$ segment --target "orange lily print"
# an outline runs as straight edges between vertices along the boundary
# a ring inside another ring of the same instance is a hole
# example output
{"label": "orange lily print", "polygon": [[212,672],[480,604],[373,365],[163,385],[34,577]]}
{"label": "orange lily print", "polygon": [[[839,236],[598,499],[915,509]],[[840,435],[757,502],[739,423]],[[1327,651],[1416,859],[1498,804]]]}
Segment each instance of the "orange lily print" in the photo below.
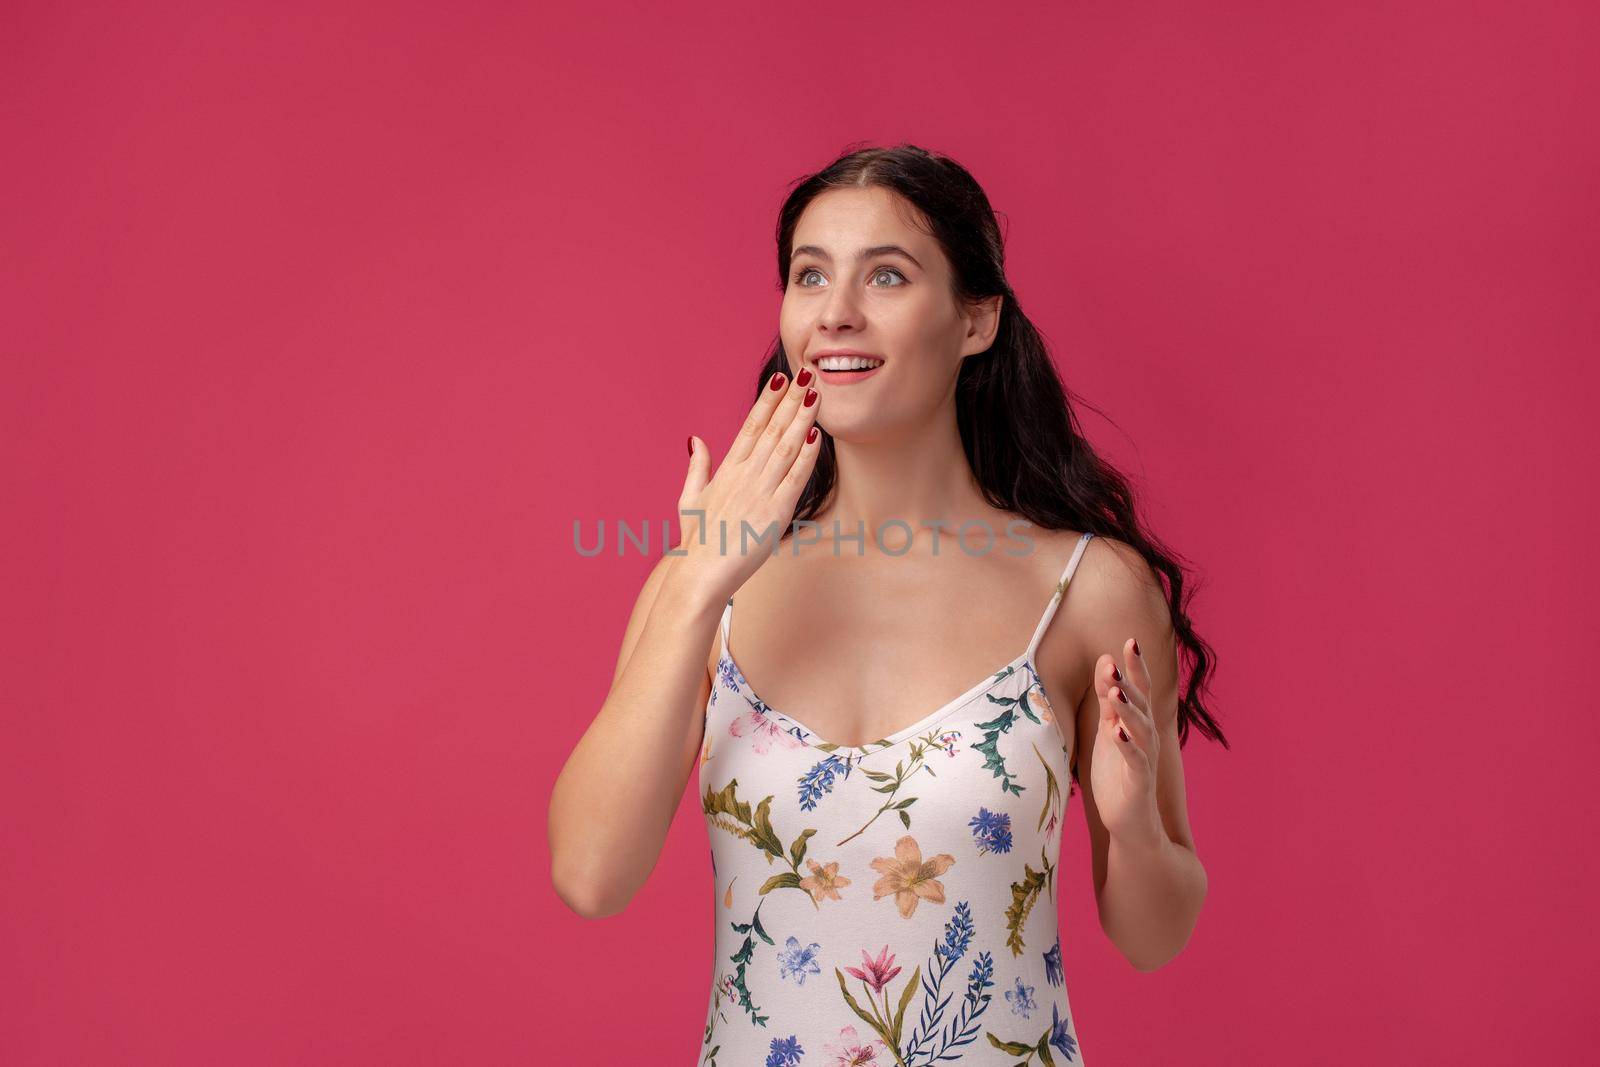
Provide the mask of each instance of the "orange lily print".
{"label": "orange lily print", "polygon": [[805,862],[812,874],[799,880],[799,886],[809,892],[816,903],[825,899],[842,900],[837,889],[850,885],[852,879],[837,874],[839,863],[834,861],[821,866],[813,859],[808,858]]}
{"label": "orange lily print", "polygon": [[896,842],[894,857],[879,857],[871,861],[870,866],[882,874],[873,887],[874,901],[893,893],[897,907],[903,918],[911,918],[920,902],[925,899],[937,904],[945,901],[944,886],[936,879],[954,864],[955,858],[947,853],[941,853],[925,861],[919,845],[912,835],[904,835]]}

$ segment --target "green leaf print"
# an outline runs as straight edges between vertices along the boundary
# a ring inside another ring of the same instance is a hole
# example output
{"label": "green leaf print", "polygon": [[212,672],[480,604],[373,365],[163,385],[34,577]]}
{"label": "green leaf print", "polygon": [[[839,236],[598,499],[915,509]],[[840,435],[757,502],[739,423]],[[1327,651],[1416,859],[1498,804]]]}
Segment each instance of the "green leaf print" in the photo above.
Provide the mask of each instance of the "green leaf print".
{"label": "green leaf print", "polygon": [[[752,811],[750,805],[737,799],[737,779],[733,777],[721,791],[715,791],[708,787],[703,798],[703,812],[712,824],[754,844],[765,856],[769,864],[778,861],[787,864],[796,875],[791,887],[799,887],[799,865],[805,856],[807,840],[818,831],[814,828],[805,828],[786,852],[778,835],[770,820],[771,795],[764,797]],[[770,878],[766,887],[776,887]]]}
{"label": "green leaf print", "polygon": [[1061,799],[1059,784],[1049,764],[1041,754],[1036,744],[1032,746],[1044,769],[1046,777],[1046,796],[1044,805],[1041,810],[1036,828],[1042,831],[1048,818],[1053,814],[1059,814],[1058,810]]}
{"label": "green leaf print", "polygon": [[781,860],[784,855],[783,847],[770,822],[770,809],[773,798],[770,794],[759,802],[755,811],[753,826],[754,834],[752,839],[767,856],[769,864],[776,858]]}
{"label": "green leaf print", "polygon": [[772,876],[760,887],[759,894],[764,895],[775,888],[798,888],[800,881],[798,874],[786,871]]}
{"label": "green leaf print", "polygon": [[902,993],[894,1017],[891,1031],[894,1046],[898,1048],[901,1039],[904,1016],[908,1004],[919,987],[920,969],[920,964],[913,972]]}
{"label": "green leaf print", "polygon": [[1031,910],[1045,884],[1045,871],[1033,871],[1031,866],[1024,863],[1024,879],[1011,885],[1013,901],[1006,911],[1006,923],[1009,933],[1005,944],[1012,949],[1014,956],[1021,956],[1025,947],[1022,935],[1022,929]]}
{"label": "green leaf print", "polygon": [[738,965],[731,979],[737,1002],[751,1017],[752,1024],[765,1027],[768,1017],[759,1013],[746,984],[747,969],[753,958],[756,936],[770,945],[776,944],[760,924],[759,912],[769,893],[778,889],[796,889],[803,893],[814,908],[821,908],[814,896],[802,886],[799,867],[806,854],[808,840],[817,832],[815,828],[805,828],[786,851],[770,819],[771,795],[764,798],[754,808],[737,798],[737,779],[733,778],[720,790],[707,789],[702,799],[703,811],[710,823],[741,839],[749,841],[765,856],[769,864],[781,862],[791,867],[765,880],[758,892],[759,899],[749,924],[729,923],[734,931],[746,935],[741,947],[728,959]]}
{"label": "green leaf print", "polygon": [[[1031,693],[1036,689],[1042,691],[1042,685],[1030,666],[1028,672],[1031,682],[1017,697],[1000,697],[986,693],[986,700],[1007,709],[993,719],[975,724],[978,729],[986,731],[983,740],[970,746],[985,755],[984,768],[1000,779],[1002,792],[1020,795],[1026,788],[1015,784],[1015,775],[1010,773],[998,748],[999,736],[1009,732],[1017,720],[1018,712],[1034,723],[1042,723],[1042,719],[1035,711],[1029,699]],[[995,675],[996,682],[1016,671],[1017,667],[1009,667]]]}
{"label": "green leaf print", "polygon": [[751,808],[748,804],[737,800],[735,792],[738,781],[735,777],[720,791],[715,792],[708,788],[703,798],[703,812],[712,824],[734,835],[761,846],[753,828]]}
{"label": "green leaf print", "polygon": [[880,1029],[876,1020],[866,1012],[856,1000],[848,988],[845,976],[836,965],[835,971],[842,993],[848,1005],[856,1014],[860,1018],[875,1030]]}
{"label": "green leaf print", "polygon": [[1012,1067],[1030,1067],[1037,1055],[1040,1067],[1054,1067],[1057,1061],[1052,1051],[1051,1038],[1053,1034],[1060,1044],[1054,1047],[1071,1061],[1074,1057],[1076,1046],[1075,1039],[1068,1034],[1056,1032],[1053,1024],[1048,1026],[1036,1043],[1003,1040],[990,1031],[984,1033],[993,1046],[1009,1054],[1024,1057]]}
{"label": "green leaf print", "polygon": [[906,1067],[906,1061],[900,1050],[901,1036],[906,1007],[920,986],[920,965],[911,974],[899,998],[898,1007],[890,1017],[887,992],[883,992],[883,1003],[881,1007],[873,1000],[871,988],[863,981],[863,995],[871,1010],[864,1009],[849,989],[844,975],[837,966],[835,972],[843,995],[851,1010],[877,1033],[886,1046],[895,1063],[901,1067]]}
{"label": "green leaf print", "polygon": [[747,968],[753,957],[755,939],[749,935],[752,930],[769,944],[776,944],[759,924],[759,910],[765,899],[764,895],[758,903],[750,923],[740,924],[730,924],[734,931],[747,934],[741,946],[729,959],[738,965],[730,980],[736,995],[736,1003],[751,1016],[751,1024],[764,1027],[769,1017],[761,1014],[754,1003],[746,982]]}
{"label": "green leaf print", "polygon": [[806,828],[790,846],[790,855],[793,864],[797,870],[806,855],[808,839],[817,832],[815,828]]}
{"label": "green leaf print", "polygon": [[987,1032],[986,1036],[993,1045],[1001,1050],[1014,1055],[1027,1055],[1031,1057],[1035,1050],[1031,1044],[1001,1040],[991,1032]]}
{"label": "green leaf print", "polygon": [[890,811],[896,811],[903,825],[909,829],[912,823],[907,809],[916,800],[915,796],[895,803],[894,796],[921,770],[936,778],[932,767],[925,762],[928,751],[948,751],[952,744],[940,742],[938,738],[943,731],[942,726],[936,726],[930,733],[912,743],[907,756],[898,761],[893,774],[861,768],[861,772],[870,779],[884,784],[871,787],[874,791],[886,794],[887,798],[881,807],[856,831],[836,844],[841,846],[863,833],[882,815]]}
{"label": "green leaf print", "polygon": [[1001,791],[1020,795],[1026,787],[1014,784],[1013,780],[1016,776],[1010,773],[998,748],[1000,735],[1009,731],[1015,718],[1015,711],[1008,710],[990,721],[975,724],[977,728],[985,731],[984,738],[970,747],[984,755],[983,769],[991,771],[994,777],[1001,779]]}

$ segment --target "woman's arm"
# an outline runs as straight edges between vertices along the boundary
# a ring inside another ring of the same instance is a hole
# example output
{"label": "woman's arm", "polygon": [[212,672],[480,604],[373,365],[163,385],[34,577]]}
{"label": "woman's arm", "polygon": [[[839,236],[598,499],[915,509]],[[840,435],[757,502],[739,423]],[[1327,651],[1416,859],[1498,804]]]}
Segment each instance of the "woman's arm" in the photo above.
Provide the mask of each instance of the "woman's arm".
{"label": "woman's arm", "polygon": [[[1092,681],[1077,708],[1079,789],[1091,843],[1095,894],[1102,929],[1138,971],[1158,969],[1181,952],[1195,928],[1209,887],[1206,873],[1197,853],[1187,810],[1186,790],[1177,729],[1179,675],[1176,640],[1168,608],[1155,573],[1127,546],[1097,537],[1104,543],[1078,601],[1090,650],[1099,654]],[[1154,773],[1153,797],[1142,792],[1143,773],[1130,773],[1135,764]],[[1125,686],[1136,704],[1120,704],[1109,694]],[[1118,828],[1109,829],[1103,808],[1114,805]],[[1125,724],[1130,740],[1122,741],[1117,721]],[[1134,656],[1130,643],[1136,639],[1142,652]]]}
{"label": "woman's arm", "polygon": [[588,919],[613,915],[624,908],[652,871],[702,744],[703,714],[711,683],[706,664],[724,600],[679,567],[683,557],[664,556],[648,575],[630,616],[608,696],[558,776],[550,799],[548,832],[553,884],[562,901]]}
{"label": "woman's arm", "polygon": [[[821,441],[814,428],[818,393],[805,386],[809,370],[792,383],[780,372],[770,377],[714,476],[704,446],[694,450],[679,504],[683,535],[678,546],[654,567],[634,605],[608,696],[556,779],[548,812],[552,878],[559,897],[582,916],[603,917],[622,911],[652,871],[700,749],[711,680],[707,668],[721,613],[728,599],[764,561],[760,553],[743,551],[743,529],[774,532],[792,519],[798,499],[814,468]],[[740,546],[736,552],[723,550],[730,530]]]}

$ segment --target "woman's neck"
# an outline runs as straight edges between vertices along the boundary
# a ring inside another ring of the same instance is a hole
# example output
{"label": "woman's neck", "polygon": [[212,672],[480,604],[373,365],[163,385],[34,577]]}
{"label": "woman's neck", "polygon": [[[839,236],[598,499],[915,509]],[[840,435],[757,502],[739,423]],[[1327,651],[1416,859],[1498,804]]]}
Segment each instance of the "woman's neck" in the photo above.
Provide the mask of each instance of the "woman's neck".
{"label": "woman's neck", "polygon": [[918,543],[932,534],[929,523],[947,523],[946,535],[955,536],[962,521],[990,515],[994,510],[983,497],[967,461],[954,419],[936,429],[905,437],[867,442],[834,441],[836,484],[827,509],[817,517],[824,538],[831,536],[835,521],[842,535],[864,531],[870,548],[874,533],[881,530],[884,545],[896,550],[906,539],[905,523],[915,533]]}

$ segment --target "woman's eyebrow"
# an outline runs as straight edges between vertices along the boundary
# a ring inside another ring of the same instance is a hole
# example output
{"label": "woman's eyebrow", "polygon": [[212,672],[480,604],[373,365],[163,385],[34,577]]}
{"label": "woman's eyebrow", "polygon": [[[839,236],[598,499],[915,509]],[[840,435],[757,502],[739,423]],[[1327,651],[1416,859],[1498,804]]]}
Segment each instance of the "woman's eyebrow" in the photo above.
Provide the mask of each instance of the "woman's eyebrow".
{"label": "woman's eyebrow", "polygon": [[[866,259],[884,255],[900,255],[921,269],[921,263],[901,246],[891,245],[878,245],[863,249],[857,253],[857,260]],[[792,249],[791,260],[799,256],[808,254],[820,259],[831,262],[831,256],[818,246],[806,245]]]}

